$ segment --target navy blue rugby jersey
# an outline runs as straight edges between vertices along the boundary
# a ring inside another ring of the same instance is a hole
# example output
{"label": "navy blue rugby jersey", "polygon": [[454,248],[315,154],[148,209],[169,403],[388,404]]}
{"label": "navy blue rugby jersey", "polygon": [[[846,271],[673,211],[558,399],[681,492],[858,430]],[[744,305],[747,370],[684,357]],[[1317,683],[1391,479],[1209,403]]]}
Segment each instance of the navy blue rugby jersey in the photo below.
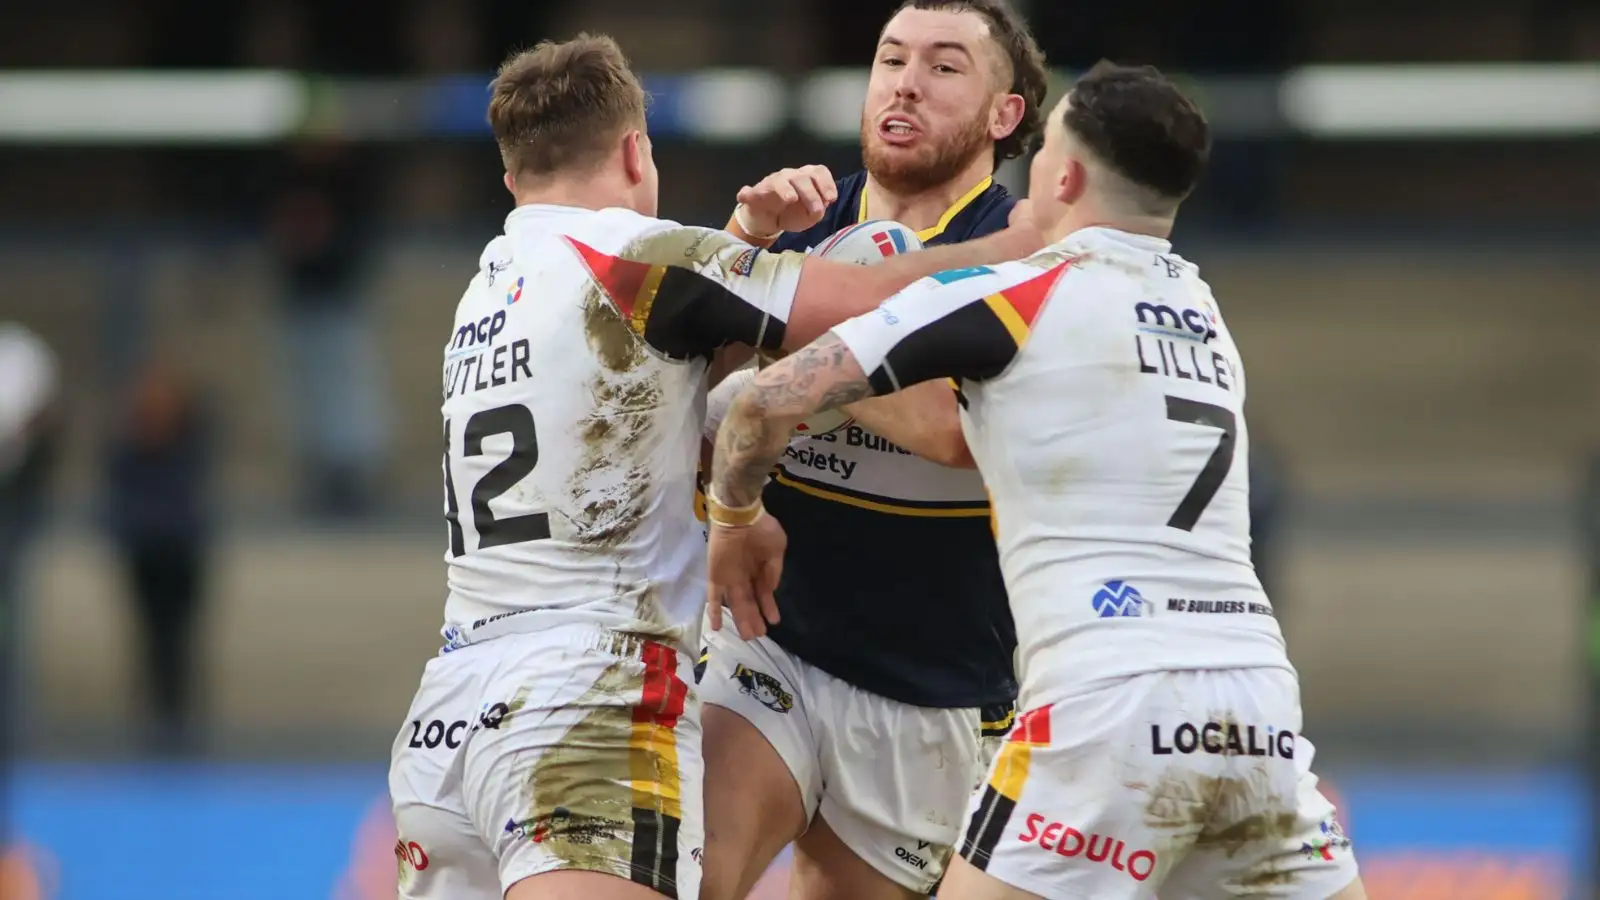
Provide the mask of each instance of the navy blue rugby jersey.
{"label": "navy blue rugby jersey", "polygon": [[[789,541],[783,579],[777,594],[782,621],[768,635],[794,655],[856,686],[903,703],[936,708],[985,708],[984,719],[1003,727],[1017,688],[1012,660],[1016,639],[991,528],[988,498],[979,474],[926,461],[854,423],[832,433],[817,435],[787,450],[763,496],[766,506],[785,526]],[[1015,200],[1005,188],[986,177],[919,236],[926,246],[965,241],[1004,229]],[[809,250],[844,228],[868,219],[864,171],[838,181],[839,197],[813,229],[781,235],[773,250]]]}

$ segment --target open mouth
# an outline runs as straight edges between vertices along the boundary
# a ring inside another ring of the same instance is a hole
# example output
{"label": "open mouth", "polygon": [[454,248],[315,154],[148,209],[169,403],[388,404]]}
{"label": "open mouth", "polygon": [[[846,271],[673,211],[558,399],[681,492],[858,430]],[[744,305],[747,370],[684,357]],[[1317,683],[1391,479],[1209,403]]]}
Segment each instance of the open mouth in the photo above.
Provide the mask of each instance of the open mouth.
{"label": "open mouth", "polygon": [[906,116],[898,114],[891,114],[880,119],[878,127],[878,135],[890,144],[909,144],[920,134],[920,130],[912,119]]}

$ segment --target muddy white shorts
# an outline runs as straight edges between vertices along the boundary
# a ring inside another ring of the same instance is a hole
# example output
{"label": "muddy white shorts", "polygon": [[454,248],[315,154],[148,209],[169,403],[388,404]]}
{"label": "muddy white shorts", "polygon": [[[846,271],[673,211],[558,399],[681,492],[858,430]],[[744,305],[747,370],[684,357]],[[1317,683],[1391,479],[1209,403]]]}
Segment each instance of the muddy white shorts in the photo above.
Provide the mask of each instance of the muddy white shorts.
{"label": "muddy white shorts", "polygon": [[925,708],[898,702],[856,687],[809,664],[764,637],[747,643],[727,624],[721,633],[706,629],[708,644],[697,687],[702,701],[727,708],[751,723],[776,750],[798,785],[808,818],[819,813],[853,852],[880,873],[905,888],[926,894],[938,883],[960,832],[961,816],[1010,724],[1010,706],[994,710]]}
{"label": "muddy white shorts", "polygon": [[697,899],[703,834],[699,708],[690,685],[692,661],[664,644],[587,625],[567,625],[531,634],[508,635],[438,656],[427,664],[409,715],[393,746],[389,781],[397,831],[401,898],[497,900],[518,880],[558,869],[603,872],[649,886],[669,898]]}
{"label": "muddy white shorts", "polygon": [[1052,900],[1141,900],[1159,895],[1162,900],[1205,900],[1243,897],[1324,900],[1356,879],[1357,867],[1350,846],[1310,770],[1314,749],[1302,736],[1298,681],[1292,670],[1259,668],[1164,672],[1094,683],[1049,705],[1023,712],[991,765],[987,781],[973,801],[960,850],[965,860],[1003,882]]}

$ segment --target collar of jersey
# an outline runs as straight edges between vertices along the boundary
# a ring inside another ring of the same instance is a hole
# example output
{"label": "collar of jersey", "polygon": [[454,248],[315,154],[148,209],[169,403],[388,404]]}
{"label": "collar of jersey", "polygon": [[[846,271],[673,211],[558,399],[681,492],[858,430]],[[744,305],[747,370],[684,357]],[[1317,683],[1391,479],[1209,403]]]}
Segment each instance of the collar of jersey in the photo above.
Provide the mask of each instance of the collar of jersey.
{"label": "collar of jersey", "polygon": [[514,222],[530,221],[550,217],[561,217],[594,212],[589,208],[551,204],[526,204],[515,208],[506,216],[506,223],[508,227]]}
{"label": "collar of jersey", "polygon": [[1070,242],[1081,243],[1114,243],[1132,246],[1144,250],[1158,252],[1165,252],[1171,249],[1171,241],[1151,235],[1133,233],[1107,226],[1089,226],[1075,231],[1063,237],[1061,243]]}
{"label": "collar of jersey", "polygon": [[[993,175],[984,178],[946,210],[935,225],[927,229],[917,232],[919,240],[925,243],[943,233],[953,219],[989,188],[993,183]],[[863,179],[860,192],[857,223],[868,221],[867,194],[867,180]]]}

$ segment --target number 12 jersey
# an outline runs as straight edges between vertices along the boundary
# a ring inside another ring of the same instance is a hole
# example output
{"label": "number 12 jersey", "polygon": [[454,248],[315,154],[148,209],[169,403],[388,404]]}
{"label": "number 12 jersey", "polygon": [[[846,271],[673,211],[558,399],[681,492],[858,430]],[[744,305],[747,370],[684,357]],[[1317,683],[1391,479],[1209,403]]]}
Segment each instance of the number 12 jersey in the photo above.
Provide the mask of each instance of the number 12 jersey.
{"label": "number 12 jersey", "polygon": [[717,348],[735,342],[770,350],[780,348],[804,256],[763,252],[722,232],[644,217],[628,210],[526,205],[508,215],[504,235],[489,243],[459,305],[443,361],[443,416],[445,512],[448,529],[445,651],[501,634],[578,621],[650,637],[689,652],[695,646],[705,598],[704,539],[687,525],[694,502],[708,364]]}

